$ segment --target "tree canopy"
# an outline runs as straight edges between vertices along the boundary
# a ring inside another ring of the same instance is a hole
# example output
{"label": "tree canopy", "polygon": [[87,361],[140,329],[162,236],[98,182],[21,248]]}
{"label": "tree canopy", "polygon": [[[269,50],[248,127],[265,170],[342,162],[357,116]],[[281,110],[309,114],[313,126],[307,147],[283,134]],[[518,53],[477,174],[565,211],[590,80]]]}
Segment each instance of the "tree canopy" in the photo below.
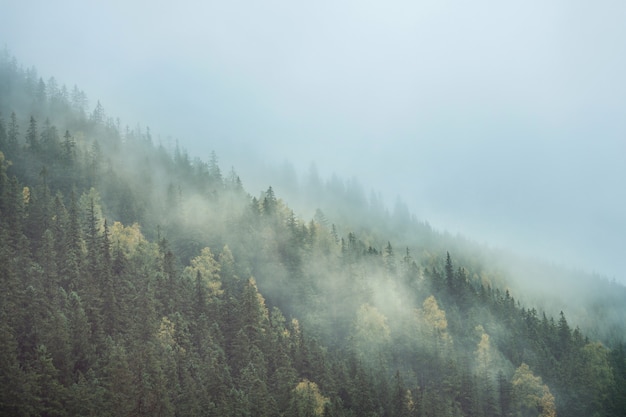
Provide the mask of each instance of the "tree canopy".
{"label": "tree canopy", "polygon": [[[509,282],[475,246],[436,233],[424,224],[417,224],[400,208],[396,217],[363,207],[364,198],[356,185],[332,187],[348,196],[342,204],[319,204],[312,219],[301,218],[272,186],[254,196],[247,193],[234,169],[224,178],[214,152],[207,163],[190,159],[183,148],[165,149],[148,129],[121,129],[98,102],[89,113],[85,94],[75,86],[71,91],[54,80],[32,82],[33,71],[23,71],[3,57],[0,66],[0,276],[0,415],[23,416],[431,416],[623,416],[626,372],[622,327],[610,327],[613,337],[594,338],[561,312],[557,318],[534,305],[532,296],[510,290]],[[364,216],[379,226],[369,227],[358,221]],[[590,320],[610,311],[599,307]],[[319,179],[310,183],[323,188]]]}

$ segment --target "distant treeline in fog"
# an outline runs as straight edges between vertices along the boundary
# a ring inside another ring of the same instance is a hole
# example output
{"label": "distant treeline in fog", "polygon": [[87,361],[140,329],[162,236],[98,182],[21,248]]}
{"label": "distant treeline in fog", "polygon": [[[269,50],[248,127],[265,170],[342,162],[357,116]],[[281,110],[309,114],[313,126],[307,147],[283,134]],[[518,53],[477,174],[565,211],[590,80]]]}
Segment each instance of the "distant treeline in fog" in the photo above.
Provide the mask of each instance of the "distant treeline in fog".
{"label": "distant treeline in fog", "polygon": [[272,186],[250,193],[234,168],[224,172],[215,153],[205,160],[191,156],[179,145],[167,147],[147,128],[125,128],[98,103],[88,106],[87,96],[77,87],[68,88],[52,78],[44,81],[34,68],[23,69],[5,49],[0,59],[0,316],[0,415],[23,416],[504,416],[622,416],[626,409],[625,288],[608,280],[528,261],[434,230],[425,222],[416,220],[400,203],[390,214],[374,198],[364,199],[355,183],[315,178],[284,193],[293,195],[295,210]]}

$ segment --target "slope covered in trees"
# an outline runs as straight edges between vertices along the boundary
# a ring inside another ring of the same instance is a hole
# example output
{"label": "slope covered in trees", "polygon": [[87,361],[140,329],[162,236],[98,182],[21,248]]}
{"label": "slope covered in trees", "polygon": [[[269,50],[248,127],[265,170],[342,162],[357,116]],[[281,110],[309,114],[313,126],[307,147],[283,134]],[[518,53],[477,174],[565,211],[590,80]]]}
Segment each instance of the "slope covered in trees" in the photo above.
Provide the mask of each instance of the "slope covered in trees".
{"label": "slope covered in trees", "polygon": [[[531,296],[512,292],[513,284],[471,243],[439,234],[405,216],[364,212],[362,201],[351,206],[339,198],[322,202],[311,220],[301,219],[271,187],[254,196],[247,193],[234,170],[224,174],[214,153],[207,162],[191,157],[181,148],[168,149],[155,141],[149,129],[122,129],[119,121],[108,116],[99,102],[89,112],[85,94],[76,87],[69,90],[51,78],[45,83],[34,69],[23,70],[6,52],[0,61],[0,355],[0,415],[293,416],[620,416],[626,409],[626,352],[621,344],[624,329],[617,326],[600,341],[591,338],[564,315],[538,310]],[[593,323],[612,310],[600,307],[584,316]],[[623,288],[616,285],[611,302],[623,300]]]}

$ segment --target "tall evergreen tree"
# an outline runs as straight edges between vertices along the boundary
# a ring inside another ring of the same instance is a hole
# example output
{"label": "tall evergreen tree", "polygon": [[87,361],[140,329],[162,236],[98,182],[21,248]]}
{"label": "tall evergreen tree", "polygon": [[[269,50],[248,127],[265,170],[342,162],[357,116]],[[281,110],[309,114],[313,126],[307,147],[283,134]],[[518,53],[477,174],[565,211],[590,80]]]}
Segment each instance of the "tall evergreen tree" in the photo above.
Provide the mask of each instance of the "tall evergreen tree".
{"label": "tall evergreen tree", "polygon": [[11,113],[10,121],[8,126],[7,139],[7,150],[12,157],[17,150],[19,142],[19,126],[15,112]]}
{"label": "tall evergreen tree", "polygon": [[32,116],[30,117],[29,126],[26,135],[26,143],[30,151],[37,154],[40,150],[40,144],[38,134],[37,123],[34,117]]}
{"label": "tall evergreen tree", "polygon": [[445,278],[447,287],[449,291],[454,295],[456,291],[456,281],[453,267],[451,258],[449,252],[446,252],[445,271]]}
{"label": "tall evergreen tree", "polygon": [[8,145],[8,137],[4,119],[3,118],[1,112],[0,114],[0,150],[5,150]]}

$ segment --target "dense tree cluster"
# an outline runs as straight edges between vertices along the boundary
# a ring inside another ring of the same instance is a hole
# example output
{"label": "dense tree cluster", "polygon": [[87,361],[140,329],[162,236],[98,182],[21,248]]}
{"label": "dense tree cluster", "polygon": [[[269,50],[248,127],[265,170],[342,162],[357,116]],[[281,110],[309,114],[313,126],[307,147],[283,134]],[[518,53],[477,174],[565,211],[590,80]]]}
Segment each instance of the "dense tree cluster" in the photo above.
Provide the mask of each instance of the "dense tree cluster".
{"label": "dense tree cluster", "polygon": [[6,52],[0,61],[0,306],[0,415],[23,416],[438,416],[621,416],[626,408],[626,351],[618,339],[592,341],[562,313],[556,318],[516,301],[502,279],[464,252],[455,258],[432,243],[434,233],[424,228],[419,253],[392,244],[405,238],[401,222],[411,222],[402,208],[379,230],[342,225],[340,212],[330,217],[318,209],[310,221],[304,221],[270,188],[254,197],[246,193],[235,170],[223,175],[214,152],[207,162],[191,158],[177,144],[170,149],[154,140],[149,129],[121,129],[99,102],[89,114],[85,94],[38,78],[34,69],[22,70]]}

